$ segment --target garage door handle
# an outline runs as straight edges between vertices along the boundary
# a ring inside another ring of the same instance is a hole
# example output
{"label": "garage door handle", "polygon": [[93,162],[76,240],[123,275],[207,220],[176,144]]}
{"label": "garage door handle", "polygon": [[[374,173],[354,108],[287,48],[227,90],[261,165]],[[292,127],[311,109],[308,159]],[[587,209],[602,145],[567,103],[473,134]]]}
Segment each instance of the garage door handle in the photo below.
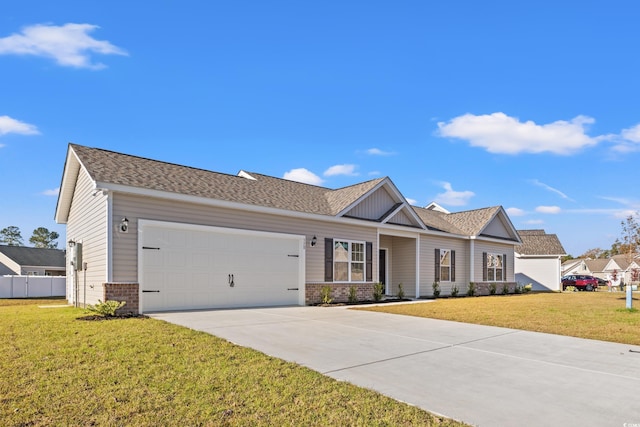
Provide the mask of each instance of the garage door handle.
{"label": "garage door handle", "polygon": [[297,291],[300,289],[298,288],[287,288],[287,290],[293,290]]}
{"label": "garage door handle", "polygon": [[142,290],[143,293],[160,293],[160,291],[158,290]]}

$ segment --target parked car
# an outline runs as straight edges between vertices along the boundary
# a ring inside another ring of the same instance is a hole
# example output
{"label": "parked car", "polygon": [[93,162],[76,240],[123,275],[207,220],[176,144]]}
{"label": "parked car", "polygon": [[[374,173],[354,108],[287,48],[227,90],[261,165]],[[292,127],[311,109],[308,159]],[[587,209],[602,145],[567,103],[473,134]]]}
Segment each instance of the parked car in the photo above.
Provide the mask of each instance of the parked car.
{"label": "parked car", "polygon": [[593,276],[587,275],[567,275],[562,278],[562,291],[566,290],[567,287],[572,286],[579,290],[593,291],[597,290],[599,282],[597,278]]}

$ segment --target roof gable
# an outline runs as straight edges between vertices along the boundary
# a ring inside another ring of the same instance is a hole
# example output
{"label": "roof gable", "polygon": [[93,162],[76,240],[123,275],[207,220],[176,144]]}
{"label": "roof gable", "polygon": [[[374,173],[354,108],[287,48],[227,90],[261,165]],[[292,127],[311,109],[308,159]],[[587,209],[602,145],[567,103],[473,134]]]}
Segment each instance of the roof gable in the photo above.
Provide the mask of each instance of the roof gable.
{"label": "roof gable", "polygon": [[511,240],[521,243],[521,239],[503,208],[499,206],[485,208],[449,214],[449,220],[466,234],[473,237],[484,237]]}

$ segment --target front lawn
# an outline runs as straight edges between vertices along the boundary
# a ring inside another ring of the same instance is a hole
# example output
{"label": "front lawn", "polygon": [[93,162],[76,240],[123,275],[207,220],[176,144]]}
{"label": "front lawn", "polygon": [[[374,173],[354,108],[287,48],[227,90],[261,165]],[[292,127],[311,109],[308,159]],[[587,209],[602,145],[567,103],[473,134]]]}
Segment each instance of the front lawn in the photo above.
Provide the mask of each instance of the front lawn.
{"label": "front lawn", "polygon": [[149,318],[134,318],[99,321],[77,320],[87,313],[83,310],[70,307],[39,309],[39,305],[62,304],[61,300],[0,300],[0,418],[3,426],[87,426],[91,425],[180,426],[305,426],[348,425],[371,426],[460,426],[464,424],[441,418],[414,407],[383,396],[375,392],[331,379],[309,369],[268,356],[209,335]]}
{"label": "front lawn", "polygon": [[640,345],[640,302],[638,293],[634,293],[633,311],[625,309],[625,292],[591,292],[539,293],[501,296],[450,298],[421,303],[362,308],[368,310],[495,326],[563,335],[621,343]]}

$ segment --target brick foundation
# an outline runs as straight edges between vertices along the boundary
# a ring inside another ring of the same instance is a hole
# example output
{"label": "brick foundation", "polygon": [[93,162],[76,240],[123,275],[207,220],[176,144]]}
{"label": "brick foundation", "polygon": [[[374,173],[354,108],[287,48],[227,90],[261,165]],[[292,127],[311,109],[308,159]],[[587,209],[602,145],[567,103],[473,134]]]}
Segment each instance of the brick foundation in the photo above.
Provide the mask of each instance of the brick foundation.
{"label": "brick foundation", "polygon": [[331,294],[332,302],[349,302],[350,287],[355,287],[357,301],[373,300],[374,282],[370,283],[340,283],[306,284],[305,304],[309,305],[321,303],[322,299],[321,289],[326,286],[331,287]]}
{"label": "brick foundation", "polygon": [[120,315],[127,314],[133,314],[137,315],[139,312],[139,283],[104,283],[103,287],[104,291],[104,296],[103,301],[113,300],[116,301],[125,301],[127,305],[117,310],[116,314]]}

